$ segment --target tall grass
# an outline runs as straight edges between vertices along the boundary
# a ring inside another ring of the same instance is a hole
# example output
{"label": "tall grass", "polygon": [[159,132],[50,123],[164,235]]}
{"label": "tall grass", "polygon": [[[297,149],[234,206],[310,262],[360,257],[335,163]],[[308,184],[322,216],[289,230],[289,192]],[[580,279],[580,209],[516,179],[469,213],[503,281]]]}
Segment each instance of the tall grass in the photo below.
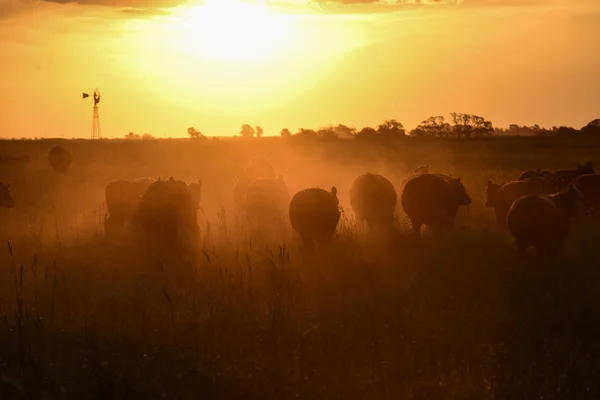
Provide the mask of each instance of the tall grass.
{"label": "tall grass", "polygon": [[[569,151],[552,147],[546,155],[545,143],[507,150],[504,142],[462,143],[443,148],[438,144],[418,142],[384,152],[376,147],[357,149],[329,143],[309,150],[271,143],[242,150],[237,143],[207,144],[213,148],[192,147],[181,158],[159,158],[153,144],[138,143],[107,164],[97,162],[113,144],[74,143],[74,155],[82,154],[53,196],[55,209],[34,206],[1,212],[0,238],[10,242],[0,257],[0,398],[105,399],[146,398],[196,399],[201,398],[479,399],[546,398],[585,399],[600,398],[600,326],[597,321],[600,310],[600,254],[597,250],[600,228],[597,220],[575,222],[559,258],[548,266],[533,259],[517,260],[510,237],[495,228],[491,211],[483,208],[482,193],[489,176],[513,177],[519,168],[533,166],[562,167],[578,161]],[[345,212],[332,245],[318,254],[305,254],[290,229],[276,239],[256,239],[234,215],[226,197],[232,181],[219,181],[225,170],[233,175],[241,154],[269,154],[292,186],[338,184]],[[203,203],[201,240],[189,252],[172,254],[149,247],[107,242],[102,236],[102,188],[108,181],[128,175],[147,176],[156,171],[189,179],[199,171],[190,171],[195,156],[200,160],[193,168],[206,171]],[[434,169],[460,174],[475,204],[461,211],[454,234],[443,242],[412,238],[404,214],[398,209],[398,232],[377,238],[358,231],[343,193],[358,171],[385,172],[399,188],[414,166],[431,160]],[[16,184],[15,197],[34,198],[26,181]],[[600,148],[590,146],[579,157],[599,162]],[[38,162],[44,153],[33,141],[27,149]],[[33,175],[45,167],[41,161],[27,172]],[[126,160],[131,154],[143,154],[135,165]],[[15,171],[0,179],[16,181]],[[369,161],[370,153],[381,155],[382,160]],[[175,152],[179,143],[166,142]],[[287,151],[287,162],[276,155]]]}

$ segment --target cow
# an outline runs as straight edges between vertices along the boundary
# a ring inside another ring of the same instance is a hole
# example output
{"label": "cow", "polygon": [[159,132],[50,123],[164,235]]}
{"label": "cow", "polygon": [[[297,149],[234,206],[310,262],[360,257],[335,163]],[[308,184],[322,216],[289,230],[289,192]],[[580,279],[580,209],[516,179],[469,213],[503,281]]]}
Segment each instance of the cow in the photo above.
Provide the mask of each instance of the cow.
{"label": "cow", "polygon": [[566,185],[570,184],[573,180],[579,176],[586,174],[595,174],[596,172],[591,162],[586,163],[588,164],[583,165],[580,163],[578,163],[577,168],[573,170],[558,170],[554,173],[556,177],[560,177],[564,182],[565,186]]}
{"label": "cow", "polygon": [[356,216],[357,222],[361,228],[366,223],[370,229],[390,228],[393,224],[397,199],[396,191],[392,183],[383,175],[367,173],[358,177],[351,185],[349,195],[352,208]]}
{"label": "cow", "polygon": [[255,179],[248,187],[245,194],[245,211],[247,219],[251,227],[256,230],[268,230],[282,226],[286,218],[286,212],[288,208],[290,200],[289,192],[286,184],[281,176],[276,179],[271,179],[263,178]]}
{"label": "cow", "polygon": [[568,231],[570,218],[587,217],[591,214],[590,209],[586,206],[584,196],[572,183],[567,189],[561,192],[545,196],[533,195],[524,196],[516,200],[508,211],[507,221],[509,230],[514,239],[519,256],[523,256],[527,247],[534,247],[540,257],[557,255]]}
{"label": "cow", "polygon": [[444,174],[423,174],[410,179],[405,186],[401,196],[401,205],[411,221],[414,235],[419,238],[422,225],[426,225],[432,229],[434,235],[440,237],[453,228],[456,215],[460,206],[470,205],[472,201],[466,192],[460,178],[453,178]]}
{"label": "cow", "polygon": [[274,167],[263,158],[258,157],[254,157],[249,160],[248,166],[247,164],[244,171],[244,175],[251,178],[268,178],[272,179],[276,178],[275,171]]}
{"label": "cow", "polygon": [[431,169],[431,164],[427,164],[425,165],[421,165],[414,169],[414,173],[418,175],[425,174],[429,174]]}
{"label": "cow", "polygon": [[497,223],[500,228],[506,228],[507,224],[506,219],[508,212],[514,201],[521,197],[528,195],[540,195],[550,194],[554,192],[552,184],[544,178],[537,177],[519,181],[510,182],[499,185],[495,184],[489,179],[486,192],[486,207],[493,207],[495,211]]}
{"label": "cow", "polygon": [[7,156],[0,156],[0,165],[7,166],[14,166],[23,164],[27,164],[30,160],[31,159],[29,155],[24,155],[14,156],[11,155]]}
{"label": "cow", "polygon": [[328,244],[335,233],[340,217],[339,201],[337,195],[337,189],[334,185],[330,191],[319,188],[310,188],[302,190],[296,193],[291,200],[289,206],[289,218],[293,229],[298,232],[307,250],[312,250],[315,246],[322,247]]}
{"label": "cow", "polygon": [[188,184],[188,186],[192,193],[194,204],[197,210],[200,206],[201,196],[201,191],[203,183],[202,180],[198,179],[198,180],[192,182]]}
{"label": "cow", "polygon": [[70,166],[72,161],[72,157],[70,153],[67,149],[59,145],[57,145],[52,147],[49,151],[48,156],[48,161],[50,165],[55,172],[59,174],[65,174]]}
{"label": "cow", "polygon": [[0,182],[0,208],[14,208],[15,206],[15,202],[11,194],[10,189],[11,185],[8,183]]}
{"label": "cow", "polygon": [[105,196],[108,213],[104,220],[105,236],[111,237],[121,232],[127,222],[132,216],[139,202],[141,197],[146,190],[156,179],[151,178],[142,178],[130,181],[122,180],[109,183],[105,189]]}
{"label": "cow", "polygon": [[596,213],[600,207],[600,174],[584,174],[574,179],[572,183],[584,196],[587,205],[593,207]]}
{"label": "cow", "polygon": [[242,175],[237,175],[233,190],[233,199],[234,205],[237,211],[243,214],[243,210],[245,209],[245,198],[246,192],[250,184],[256,179],[276,179],[274,168],[265,160],[261,158],[251,158]]}
{"label": "cow", "polygon": [[546,182],[545,184],[548,189],[546,190],[548,193],[561,191],[566,188],[568,184],[561,175],[558,175],[554,172],[549,171],[545,170],[540,170],[540,167],[535,170],[529,170],[522,172],[516,181],[523,181],[529,179],[534,179],[543,180]]}
{"label": "cow", "polygon": [[168,180],[158,180],[151,183],[140,198],[131,218],[131,224],[142,228],[146,234],[167,242],[180,238],[182,234],[189,234],[196,239],[200,233],[197,221],[197,212],[191,190],[186,183],[172,177]]}

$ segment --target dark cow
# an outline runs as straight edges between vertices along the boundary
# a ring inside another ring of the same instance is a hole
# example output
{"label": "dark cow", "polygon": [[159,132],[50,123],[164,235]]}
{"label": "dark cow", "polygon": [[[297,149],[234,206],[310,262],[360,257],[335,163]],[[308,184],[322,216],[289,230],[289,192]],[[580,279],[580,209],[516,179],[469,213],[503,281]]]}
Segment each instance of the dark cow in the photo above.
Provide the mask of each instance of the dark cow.
{"label": "dark cow", "polygon": [[587,205],[594,208],[594,212],[598,212],[600,208],[600,174],[585,174],[578,177],[573,180],[573,185],[584,195],[585,199]]}
{"label": "dark cow", "polygon": [[506,218],[509,210],[515,200],[526,195],[542,195],[549,194],[554,192],[553,188],[550,182],[544,178],[537,177],[514,182],[504,183],[501,185],[494,184],[491,180],[488,183],[486,193],[486,207],[493,207],[495,211],[497,223],[499,227],[504,228],[507,226]]}
{"label": "dark cow", "polygon": [[244,174],[246,177],[255,178],[267,178],[272,179],[276,178],[275,171],[274,167],[268,162],[264,158],[255,157],[250,159],[248,165],[245,167]]}
{"label": "dark cow", "polygon": [[10,188],[11,184],[7,183],[0,182],[0,208],[14,208],[15,206],[15,202],[10,192]]}
{"label": "dark cow", "polygon": [[104,221],[105,232],[106,236],[111,237],[121,232],[127,222],[132,216],[139,202],[141,197],[146,190],[156,179],[150,178],[142,178],[137,180],[129,181],[122,180],[109,183],[105,189],[105,196],[108,213]]}
{"label": "dark cow", "polygon": [[362,228],[365,222],[371,229],[388,228],[393,225],[394,215],[397,202],[397,196],[396,191],[393,185],[386,177],[376,174],[367,173],[358,177],[351,185],[349,194],[350,202],[358,223]]}
{"label": "dark cow", "polygon": [[547,193],[557,192],[562,190],[566,188],[568,184],[561,175],[558,175],[554,172],[549,171],[545,170],[540,170],[539,168],[535,170],[528,170],[523,172],[517,179],[517,181],[523,181],[529,179],[533,179],[544,180],[547,188]]}
{"label": "dark cow", "polygon": [[319,246],[323,246],[327,244],[333,236],[337,228],[340,217],[339,201],[337,197],[337,188],[333,186],[330,192],[319,188],[313,188],[305,189],[296,193],[291,200],[289,207],[289,217],[293,229],[299,233],[307,249],[312,249],[315,245]]}
{"label": "dark cow", "polygon": [[410,179],[402,192],[401,201],[402,206],[412,223],[414,236],[419,237],[422,225],[430,227],[436,236],[441,236],[452,229],[456,215],[460,206],[471,205],[471,199],[467,194],[460,178],[453,178],[444,174],[424,174]]}
{"label": "dark cow", "polygon": [[563,180],[566,185],[570,184],[574,179],[582,175],[589,174],[595,174],[596,172],[591,162],[586,163],[588,164],[583,165],[579,163],[576,169],[572,170],[558,170],[555,172],[555,176],[559,177]]}
{"label": "dark cow", "polygon": [[282,227],[286,217],[286,213],[289,205],[290,199],[289,191],[282,177],[280,176],[276,179],[269,179],[263,178],[255,179],[248,187],[245,196],[245,210],[248,221],[254,229],[268,230]]}
{"label": "dark cow", "polygon": [[576,217],[586,217],[590,215],[590,209],[586,206],[584,195],[571,184],[565,191],[545,196],[525,196],[515,200],[508,213],[507,219],[509,231],[514,238],[518,254],[522,256],[528,247],[534,247],[537,251],[539,256],[556,256],[567,234],[570,219]]}
{"label": "dark cow", "polygon": [[18,165],[27,164],[30,160],[31,159],[29,155],[24,155],[14,156],[8,155],[10,156],[0,156],[0,165],[7,166],[14,166]]}
{"label": "dark cow", "polygon": [[188,184],[188,186],[192,193],[194,204],[197,209],[200,207],[201,197],[202,184],[203,184],[202,180],[198,179],[197,181],[194,181]]}
{"label": "dark cow", "polygon": [[72,157],[70,153],[67,149],[60,145],[56,145],[51,148],[48,154],[48,161],[50,165],[55,172],[59,174],[65,174],[70,166],[72,161]]}
{"label": "dark cow", "polygon": [[197,212],[191,190],[185,182],[171,178],[167,180],[158,180],[151,183],[147,188],[140,199],[131,219],[132,224],[139,226],[149,235],[165,241],[172,241],[184,234],[190,234],[197,238],[199,233],[199,229],[197,221]]}

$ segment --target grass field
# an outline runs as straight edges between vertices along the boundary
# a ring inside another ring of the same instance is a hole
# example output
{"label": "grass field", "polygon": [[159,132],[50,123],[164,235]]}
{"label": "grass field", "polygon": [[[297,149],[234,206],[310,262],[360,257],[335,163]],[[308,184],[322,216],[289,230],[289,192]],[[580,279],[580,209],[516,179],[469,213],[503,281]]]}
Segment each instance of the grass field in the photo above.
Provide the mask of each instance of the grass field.
{"label": "grass field", "polygon": [[[539,166],[547,169],[572,168],[579,161],[591,161],[600,167],[600,141],[577,142],[552,138],[509,138],[470,140],[407,140],[385,144],[350,141],[302,141],[265,138],[260,140],[52,141],[0,141],[0,155],[30,154],[31,162],[24,166],[0,167],[0,181],[11,182],[17,208],[0,210],[0,369],[0,399],[440,399],[600,399],[600,220],[575,221],[558,259],[550,265],[542,265],[534,258],[518,261],[509,235],[496,229],[492,210],[484,208],[484,191],[487,179],[514,180],[521,170]],[[195,251],[182,260],[156,258],[150,250],[134,251],[103,239],[104,187],[110,180],[169,175],[187,181],[201,177],[204,183],[199,219],[203,233]],[[251,237],[232,211],[231,188],[250,156],[266,156],[285,179],[292,193],[307,187],[337,187],[344,214],[331,248],[317,254],[305,256],[292,229],[277,241],[264,242]],[[389,238],[373,238],[356,231],[347,196],[352,179],[365,172],[384,173],[400,190],[415,167],[428,162],[435,171],[461,176],[474,204],[460,210],[454,235],[441,243],[426,235],[420,242],[411,237],[405,214],[398,208],[398,232]],[[58,142],[69,148],[75,160],[65,176],[54,176],[45,158],[49,148]]]}

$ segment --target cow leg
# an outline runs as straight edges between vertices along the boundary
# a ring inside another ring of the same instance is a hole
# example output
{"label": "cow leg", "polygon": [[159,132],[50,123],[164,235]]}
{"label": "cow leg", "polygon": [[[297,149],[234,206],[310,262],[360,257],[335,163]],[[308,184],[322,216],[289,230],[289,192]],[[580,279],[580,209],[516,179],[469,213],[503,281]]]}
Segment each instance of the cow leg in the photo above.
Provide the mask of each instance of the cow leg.
{"label": "cow leg", "polygon": [[522,258],[525,257],[526,253],[526,250],[528,246],[518,242],[515,243],[518,257]]}
{"label": "cow leg", "polygon": [[411,221],[413,229],[413,235],[418,238],[420,235],[422,224],[422,222],[418,222],[411,219]]}
{"label": "cow leg", "polygon": [[301,237],[303,244],[304,249],[308,252],[312,252],[314,249],[314,242],[313,238],[306,235],[301,234]]}

